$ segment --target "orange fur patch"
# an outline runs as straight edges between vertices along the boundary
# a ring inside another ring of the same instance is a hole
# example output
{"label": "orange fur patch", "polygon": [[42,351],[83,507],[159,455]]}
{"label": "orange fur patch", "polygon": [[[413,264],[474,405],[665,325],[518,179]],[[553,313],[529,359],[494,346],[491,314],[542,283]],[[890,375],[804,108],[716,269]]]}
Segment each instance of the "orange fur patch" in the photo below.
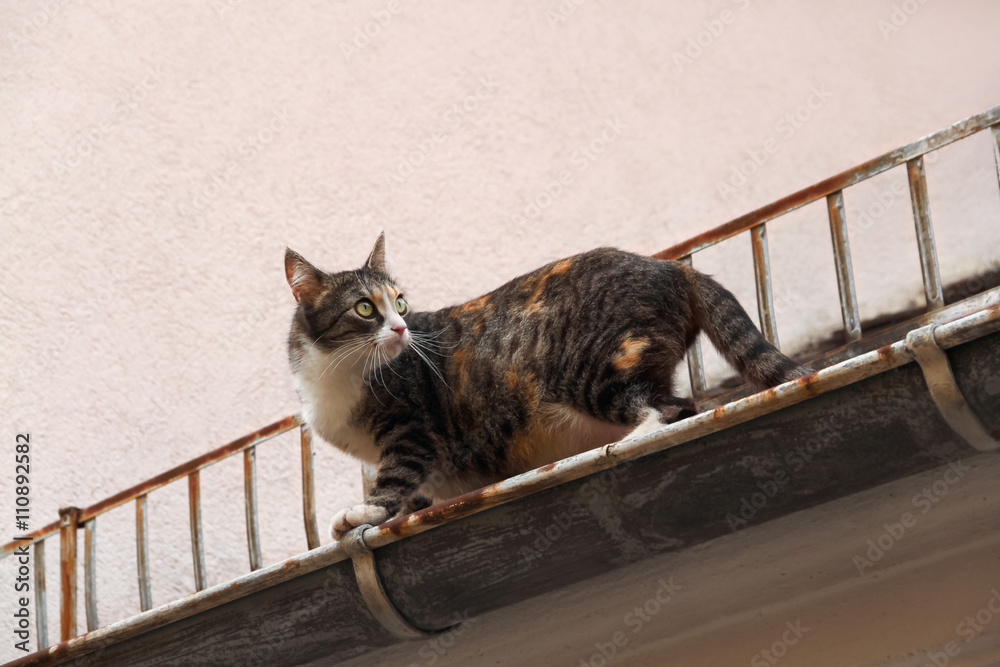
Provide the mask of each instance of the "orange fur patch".
{"label": "orange fur patch", "polygon": [[553,267],[549,275],[557,275],[565,273],[569,270],[573,263],[571,258],[567,258],[559,261]]}
{"label": "orange fur patch", "polygon": [[550,270],[538,277],[534,292],[525,304],[525,314],[534,314],[540,311],[544,305],[544,301],[541,298],[550,277],[566,273],[572,265],[572,259],[563,259],[554,264]]}
{"label": "orange fur patch", "polygon": [[515,369],[511,368],[506,372],[505,379],[508,386],[512,390],[516,388],[519,380],[518,375]]}
{"label": "orange fur patch", "polygon": [[484,309],[490,300],[491,296],[487,294],[459,306],[459,310],[462,312],[475,312]]}
{"label": "orange fur patch", "polygon": [[[386,295],[380,291],[371,293],[367,296],[373,304],[377,304],[376,308],[380,311],[387,306],[384,305],[378,306],[383,302],[381,301]],[[399,289],[387,285],[386,288],[391,295],[389,299],[389,305],[394,308],[394,304],[400,293]],[[386,315],[384,312],[382,316]]]}
{"label": "orange fur patch", "polygon": [[458,381],[457,391],[461,392],[465,384],[465,379],[466,363],[468,359],[468,351],[463,348],[457,348],[454,352],[452,357]]}
{"label": "orange fur patch", "polygon": [[629,337],[623,341],[618,351],[614,356],[612,360],[613,366],[618,370],[626,370],[632,368],[638,364],[641,358],[642,352],[650,345],[650,340],[644,337],[640,338],[633,338]]}

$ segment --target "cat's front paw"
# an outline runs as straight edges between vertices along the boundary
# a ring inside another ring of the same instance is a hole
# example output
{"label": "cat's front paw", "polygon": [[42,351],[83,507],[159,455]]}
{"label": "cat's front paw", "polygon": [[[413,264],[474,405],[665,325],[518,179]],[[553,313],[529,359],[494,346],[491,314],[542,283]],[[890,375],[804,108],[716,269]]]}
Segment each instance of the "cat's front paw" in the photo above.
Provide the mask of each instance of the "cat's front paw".
{"label": "cat's front paw", "polygon": [[331,525],[331,534],[334,539],[339,541],[343,535],[358,526],[368,524],[376,526],[388,519],[388,513],[385,508],[375,505],[362,503],[339,511],[334,515]]}

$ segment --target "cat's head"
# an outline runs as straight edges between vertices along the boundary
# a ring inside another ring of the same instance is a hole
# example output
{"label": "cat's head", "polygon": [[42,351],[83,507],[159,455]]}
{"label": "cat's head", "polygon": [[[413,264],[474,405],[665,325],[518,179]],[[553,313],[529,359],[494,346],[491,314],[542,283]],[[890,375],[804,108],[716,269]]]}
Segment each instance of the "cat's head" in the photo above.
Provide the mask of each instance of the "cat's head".
{"label": "cat's head", "polygon": [[377,366],[390,361],[399,355],[411,341],[411,334],[405,320],[409,310],[403,294],[387,269],[384,232],[379,237],[361,269],[331,273],[321,271],[291,249],[286,249],[285,260],[286,277],[298,305],[290,341],[293,348],[308,348],[324,353],[336,352],[371,360]]}

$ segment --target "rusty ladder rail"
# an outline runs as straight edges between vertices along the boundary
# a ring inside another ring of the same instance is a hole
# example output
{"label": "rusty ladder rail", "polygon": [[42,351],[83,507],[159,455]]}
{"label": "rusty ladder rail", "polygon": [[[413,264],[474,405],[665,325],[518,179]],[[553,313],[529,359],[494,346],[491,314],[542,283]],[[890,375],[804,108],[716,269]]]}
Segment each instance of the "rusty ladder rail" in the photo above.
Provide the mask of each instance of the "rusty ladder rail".
{"label": "rusty ladder rail", "polygon": [[[926,303],[928,314],[944,310],[942,283],[931,219],[923,156],[983,130],[992,130],[995,163],[1000,184],[1000,106],[997,106],[790,195],[653,255],[661,259],[675,259],[691,266],[694,254],[744,232],[750,232],[755,275],[759,322],[762,333],[772,344],[779,348],[766,225],[770,221],[813,202],[826,199],[842,319],[848,348],[862,340],[861,321],[851,258],[843,194],[846,188],[896,167],[906,166]],[[687,360],[692,397],[699,404],[709,397],[709,389],[704,370],[700,338],[689,349]]]}
{"label": "rusty ladder rail", "polygon": [[[300,429],[303,515],[307,545],[311,551],[320,545],[315,506],[315,483],[311,434],[297,413],[262,428],[86,508],[69,507],[60,509],[60,520],[23,536],[31,539],[35,589],[36,629],[39,650],[49,647],[45,576],[45,540],[58,533],[60,544],[60,642],[78,636],[77,595],[77,539],[80,528],[84,531],[84,597],[87,632],[99,628],[97,607],[96,541],[97,517],[134,500],[136,508],[136,558],[141,610],[147,611],[153,608],[148,538],[147,501],[150,492],[187,477],[193,569],[197,591],[207,589],[207,574],[204,556],[200,498],[200,470],[239,453],[244,455],[245,484],[244,495],[248,535],[247,544],[251,572],[262,567],[256,492],[255,448],[259,444],[296,428]],[[5,544],[0,559],[12,553],[24,541]]]}

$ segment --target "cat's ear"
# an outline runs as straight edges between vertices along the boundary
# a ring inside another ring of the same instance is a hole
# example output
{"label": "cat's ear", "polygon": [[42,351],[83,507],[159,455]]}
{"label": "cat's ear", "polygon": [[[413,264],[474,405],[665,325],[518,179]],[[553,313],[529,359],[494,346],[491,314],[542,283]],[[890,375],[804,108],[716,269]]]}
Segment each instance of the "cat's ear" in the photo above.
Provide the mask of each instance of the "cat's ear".
{"label": "cat's ear", "polygon": [[311,302],[322,291],[322,273],[304,258],[293,250],[286,248],[285,259],[285,268],[286,278],[297,302]]}
{"label": "cat's ear", "polygon": [[367,267],[386,273],[390,272],[391,263],[388,258],[385,251],[385,234],[383,230],[368,257],[366,264]]}

